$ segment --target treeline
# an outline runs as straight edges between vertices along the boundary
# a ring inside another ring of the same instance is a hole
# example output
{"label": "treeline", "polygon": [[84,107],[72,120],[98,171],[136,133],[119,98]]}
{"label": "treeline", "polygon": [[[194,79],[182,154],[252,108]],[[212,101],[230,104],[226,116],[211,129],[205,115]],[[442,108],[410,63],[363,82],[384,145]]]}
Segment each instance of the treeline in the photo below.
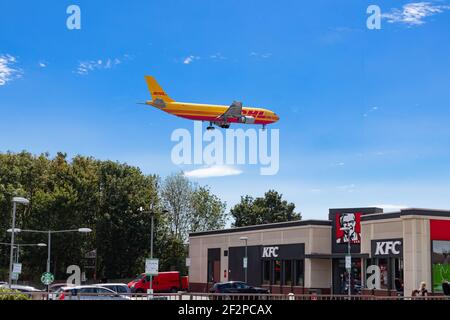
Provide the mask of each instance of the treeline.
{"label": "treeline", "polygon": [[[91,228],[93,232],[86,234],[74,232],[52,235],[51,262],[51,271],[57,279],[65,279],[67,265],[78,265],[85,270],[88,278],[92,278],[94,270],[83,268],[87,265],[96,265],[96,278],[128,278],[143,272],[144,261],[150,254],[150,211],[154,212],[154,256],[160,258],[160,270],[178,270],[186,274],[185,259],[187,255],[187,240],[189,232],[222,229],[230,218],[234,220],[233,226],[238,226],[301,219],[300,215],[294,212],[294,205],[281,199],[281,195],[274,191],[267,192],[263,198],[242,197],[241,202],[231,210],[231,217],[226,212],[226,204],[213,194],[207,186],[200,186],[189,181],[182,173],[174,174],[162,179],[156,175],[144,175],[139,168],[116,162],[98,160],[91,157],[77,156],[68,161],[67,154],[59,153],[52,159],[47,153],[35,156],[27,152],[0,154],[0,243],[10,243],[10,235],[5,231],[11,227],[12,197],[23,196],[30,200],[30,206],[19,205],[16,214],[16,227],[22,229],[45,230],[68,230],[82,227]],[[20,260],[23,264],[21,280],[38,281],[46,266],[47,252],[46,247],[21,248]],[[9,246],[0,245],[0,279],[8,279]],[[47,243],[46,234],[24,233],[18,233],[16,243]],[[97,254],[97,259],[85,259],[86,254],[94,250]]]}

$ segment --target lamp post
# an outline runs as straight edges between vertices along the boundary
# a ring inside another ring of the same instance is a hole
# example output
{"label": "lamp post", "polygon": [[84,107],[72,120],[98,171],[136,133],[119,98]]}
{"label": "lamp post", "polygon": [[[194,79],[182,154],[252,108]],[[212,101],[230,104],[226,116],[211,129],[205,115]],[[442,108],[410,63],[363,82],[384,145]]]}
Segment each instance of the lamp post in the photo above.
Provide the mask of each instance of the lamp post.
{"label": "lamp post", "polygon": [[[150,214],[151,222],[150,244],[150,259],[153,259],[153,252],[154,224],[154,218],[155,212],[152,204],[149,211],[144,211],[143,207],[140,207],[139,210],[141,213],[145,213]],[[153,280],[153,275],[150,275],[150,290],[152,290]],[[165,209],[161,212],[166,213],[169,211],[165,210]]]}
{"label": "lamp post", "polygon": [[[29,204],[29,200],[21,197],[13,197],[12,201],[13,205],[12,222],[12,231],[15,231],[16,209],[16,205],[19,204],[27,205]],[[13,258],[14,244],[14,240],[15,232],[11,232],[11,241],[10,246],[11,244],[10,253],[10,258],[9,275],[9,279],[8,283],[10,289],[11,287],[12,278],[13,266]]]}
{"label": "lamp post", "polygon": [[245,277],[245,283],[247,283],[247,278],[248,262],[247,247],[248,237],[246,236],[242,236],[244,237],[240,237],[241,242],[242,241],[245,241],[245,256],[244,261]]}
{"label": "lamp post", "polygon": [[[16,248],[15,262],[13,263],[19,263],[20,249],[20,247],[43,247],[48,246],[44,243],[38,243],[36,244],[16,244],[14,247],[15,250]],[[1,242],[0,245],[6,245],[10,246],[10,243],[5,243]],[[16,282],[17,284],[17,279]]]}
{"label": "lamp post", "polygon": [[51,235],[57,233],[67,233],[72,232],[89,233],[93,231],[89,228],[84,228],[65,230],[38,230],[18,229],[16,228],[14,232],[12,232],[12,228],[6,231],[11,232],[13,234],[17,232],[18,233],[24,232],[33,233],[43,233],[48,235],[48,245],[47,243],[48,251],[46,271],[46,272],[50,272],[51,250]]}

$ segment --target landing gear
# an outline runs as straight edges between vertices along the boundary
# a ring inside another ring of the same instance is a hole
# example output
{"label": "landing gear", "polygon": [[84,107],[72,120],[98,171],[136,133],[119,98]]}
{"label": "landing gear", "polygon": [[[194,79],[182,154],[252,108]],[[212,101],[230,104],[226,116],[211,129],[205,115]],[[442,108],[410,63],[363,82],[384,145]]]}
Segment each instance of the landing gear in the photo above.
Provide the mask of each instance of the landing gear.
{"label": "landing gear", "polygon": [[266,126],[264,123],[262,126],[262,130],[265,131],[266,130]]}
{"label": "landing gear", "polygon": [[206,128],[209,132],[209,130],[214,130],[215,129],[212,122],[210,122],[210,125]]}

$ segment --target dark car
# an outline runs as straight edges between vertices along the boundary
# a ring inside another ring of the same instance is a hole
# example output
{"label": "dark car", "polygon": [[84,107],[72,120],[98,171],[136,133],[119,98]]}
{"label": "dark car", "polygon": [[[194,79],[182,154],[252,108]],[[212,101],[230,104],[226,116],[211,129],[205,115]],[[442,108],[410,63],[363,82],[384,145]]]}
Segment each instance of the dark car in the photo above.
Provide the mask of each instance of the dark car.
{"label": "dark car", "polygon": [[258,287],[251,286],[243,282],[237,281],[231,281],[229,282],[217,283],[212,286],[209,291],[211,293],[233,293],[254,294],[267,294],[271,292],[267,289]]}

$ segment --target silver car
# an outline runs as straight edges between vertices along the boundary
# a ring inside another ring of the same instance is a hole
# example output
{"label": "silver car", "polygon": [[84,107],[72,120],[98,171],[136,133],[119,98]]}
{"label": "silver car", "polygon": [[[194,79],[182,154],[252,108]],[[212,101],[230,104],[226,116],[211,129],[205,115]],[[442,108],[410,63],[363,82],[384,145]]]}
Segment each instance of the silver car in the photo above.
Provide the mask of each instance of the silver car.
{"label": "silver car", "polygon": [[127,284],[121,283],[103,283],[101,284],[96,284],[96,286],[97,286],[109,289],[119,294],[125,294],[123,295],[131,294],[131,290],[129,288]]}
{"label": "silver car", "polygon": [[57,299],[62,300],[131,300],[131,297],[122,296],[112,290],[96,285],[84,285],[86,286],[64,287],[60,288],[56,293]]}

